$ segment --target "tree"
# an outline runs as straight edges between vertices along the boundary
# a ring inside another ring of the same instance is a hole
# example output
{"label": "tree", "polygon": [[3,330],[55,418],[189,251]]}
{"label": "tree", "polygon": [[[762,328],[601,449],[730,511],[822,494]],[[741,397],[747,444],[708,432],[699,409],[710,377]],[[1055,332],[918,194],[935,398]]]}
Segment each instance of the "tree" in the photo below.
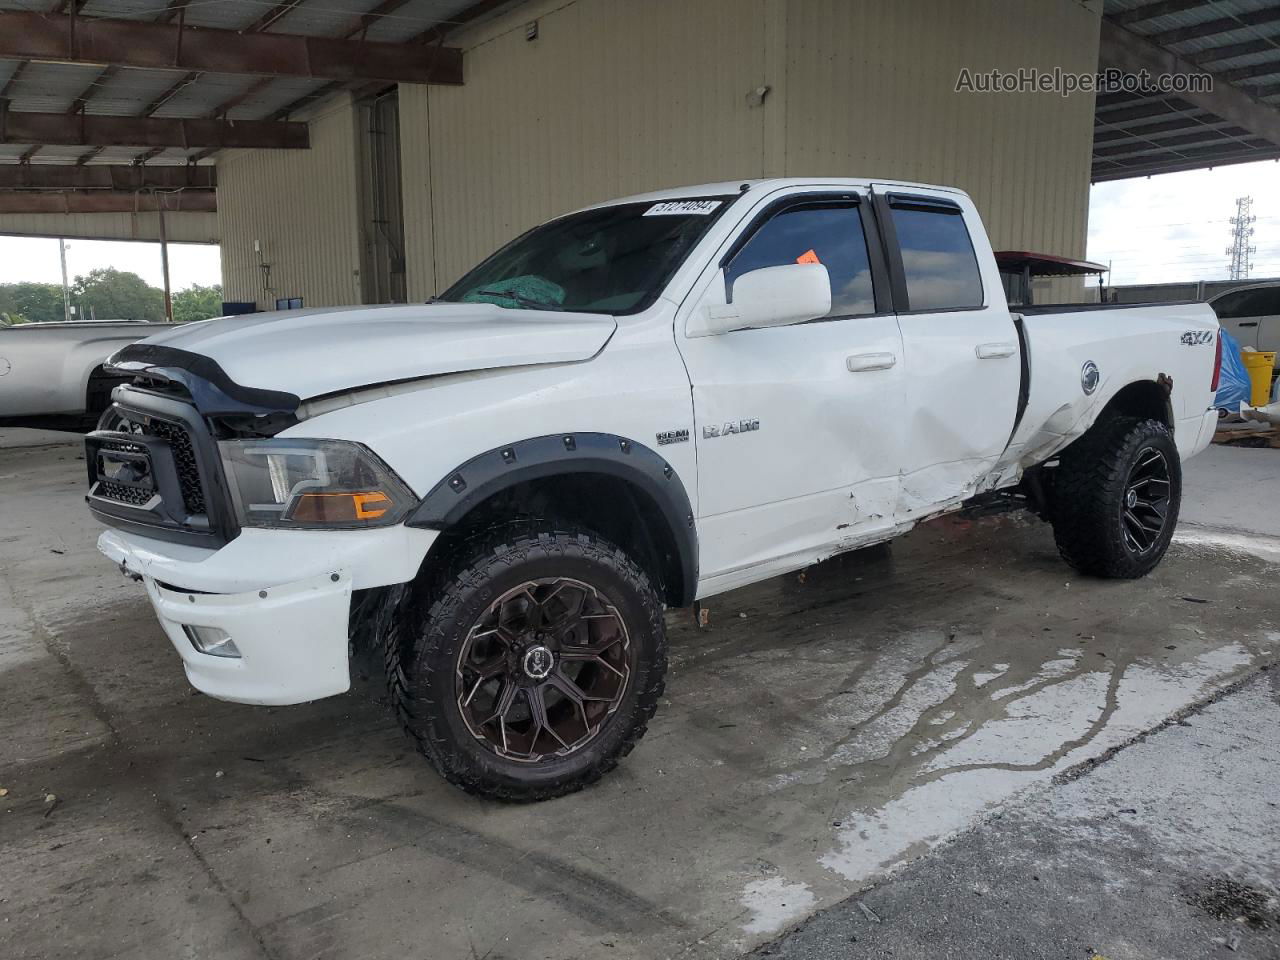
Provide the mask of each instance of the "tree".
{"label": "tree", "polygon": [[195,284],[172,295],[173,318],[177,322],[192,322],[222,315],[222,289],[220,285],[205,286]]}
{"label": "tree", "polygon": [[98,268],[83,276],[77,276],[71,290],[71,301],[82,313],[78,315],[86,319],[95,318],[99,320],[118,319],[160,321],[164,319],[163,291],[148,285],[138,274],[107,268]]}
{"label": "tree", "polygon": [[0,284],[0,315],[7,316],[10,323],[61,321],[65,319],[62,289],[60,285],[34,282],[22,282],[9,284]]}

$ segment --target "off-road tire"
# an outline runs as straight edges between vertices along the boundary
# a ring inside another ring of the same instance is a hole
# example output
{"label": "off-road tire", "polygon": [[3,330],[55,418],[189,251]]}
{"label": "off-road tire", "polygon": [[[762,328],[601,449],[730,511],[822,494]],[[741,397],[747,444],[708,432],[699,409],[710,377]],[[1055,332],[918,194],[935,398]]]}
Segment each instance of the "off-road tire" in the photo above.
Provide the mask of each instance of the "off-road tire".
{"label": "off-road tire", "polygon": [[[1132,579],[1143,577],[1158,565],[1167,549],[1177,523],[1181,493],[1181,472],[1178,454],[1170,429],[1158,420],[1116,417],[1097,424],[1063,453],[1058,467],[1053,473],[1052,523],[1057,547],[1064,561],[1083,574],[1105,578]],[[1123,515],[1129,481],[1140,454],[1153,450],[1164,455],[1169,483],[1167,508],[1163,525],[1148,549],[1137,551],[1126,542]]]}
{"label": "off-road tire", "polygon": [[[430,581],[420,583],[399,612],[395,626],[386,632],[384,654],[390,700],[407,734],[434,768],[451,783],[472,794],[507,802],[534,802],[562,796],[597,781],[633,749],[644,734],[663,691],[667,663],[663,605],[645,573],[621,549],[589,531],[558,523],[530,521],[499,527],[455,548]],[[589,584],[608,597],[623,619],[629,636],[630,674],[619,704],[595,737],[569,756],[520,763],[501,756],[468,729],[456,690],[457,667],[469,632],[492,603],[515,585],[539,577],[571,577]]]}

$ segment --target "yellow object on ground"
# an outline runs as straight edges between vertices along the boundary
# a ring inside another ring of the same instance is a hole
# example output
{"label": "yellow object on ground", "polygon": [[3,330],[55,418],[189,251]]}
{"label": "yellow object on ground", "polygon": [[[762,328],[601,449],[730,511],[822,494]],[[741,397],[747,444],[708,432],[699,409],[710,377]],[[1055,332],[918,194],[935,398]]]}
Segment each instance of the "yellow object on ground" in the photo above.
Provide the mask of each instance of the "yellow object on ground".
{"label": "yellow object on ground", "polygon": [[1263,352],[1246,350],[1242,352],[1241,357],[1251,382],[1251,405],[1255,407],[1266,406],[1270,401],[1272,372],[1275,364],[1276,352],[1272,351]]}

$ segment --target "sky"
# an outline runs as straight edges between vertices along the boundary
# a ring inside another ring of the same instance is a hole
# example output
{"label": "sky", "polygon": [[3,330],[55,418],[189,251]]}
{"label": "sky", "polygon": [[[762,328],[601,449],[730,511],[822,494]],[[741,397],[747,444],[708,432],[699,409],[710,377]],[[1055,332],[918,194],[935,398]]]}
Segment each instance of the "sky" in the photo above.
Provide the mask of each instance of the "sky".
{"label": "sky", "polygon": [[1229,257],[1225,252],[1232,240],[1230,218],[1235,215],[1237,197],[1252,196],[1255,233],[1252,278],[1280,278],[1280,162],[1267,161],[1095,184],[1091,189],[1087,259],[1112,266],[1111,285],[1227,279]]}
{"label": "sky", "polygon": [[[1231,227],[1237,197],[1252,196],[1255,234],[1252,278],[1280,277],[1280,163],[1269,161],[1096,184],[1091,187],[1087,259],[1111,265],[1110,284],[1154,283],[1226,278]],[[69,279],[105,265],[134,272],[158,288],[162,283],[159,245],[155,243],[71,240],[67,247]],[[54,283],[62,282],[56,239],[0,237],[0,283],[33,280]],[[175,292],[193,284],[210,285],[221,282],[219,255],[217,246],[170,243],[171,284]]]}
{"label": "sky", "polygon": [[[162,288],[162,270],[159,244],[150,242],[67,240],[67,268],[69,281],[98,267],[109,267],[136,273],[153,286]],[[0,284],[29,281],[61,284],[62,278],[57,239],[0,237]],[[175,291],[197,284],[206,286],[221,283],[219,249],[216,245],[169,243],[171,289]]]}

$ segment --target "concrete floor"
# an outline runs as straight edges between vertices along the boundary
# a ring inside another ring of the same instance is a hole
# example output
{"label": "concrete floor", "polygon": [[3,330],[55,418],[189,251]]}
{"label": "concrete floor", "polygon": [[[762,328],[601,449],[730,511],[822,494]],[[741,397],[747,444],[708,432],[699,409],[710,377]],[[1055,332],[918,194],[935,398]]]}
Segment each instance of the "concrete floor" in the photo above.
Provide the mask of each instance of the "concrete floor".
{"label": "concrete floor", "polygon": [[900,871],[871,890],[824,912],[758,954],[776,960],[854,960],[891,957],[939,960],[1028,960],[1103,957],[1113,960],[1222,957],[1243,960],[1276,960],[1280,951],[1280,785],[1280,671],[1271,670],[1228,691],[1221,699],[1186,713],[1162,729],[1082,772],[1032,792],[973,830]]}
{"label": "concrete floor", "polygon": [[601,786],[550,804],[517,808],[481,803],[443,784],[411,751],[368,681],[341,698],[275,710],[224,704],[192,693],[143,596],[92,549],[95,527],[82,506],[83,468],[75,445],[25,446],[11,436],[0,447],[0,789],[0,957],[334,957],[525,958],[734,956],[867,886],[1067,768],[1119,744],[1275,659],[1280,647],[1280,600],[1274,589],[1280,552],[1280,517],[1258,486],[1280,466],[1274,451],[1215,448],[1188,466],[1187,524],[1158,572],[1138,583],[1080,581],[1057,558],[1048,528],[1025,517],[938,521],[893,544],[714,599],[707,632],[672,614],[669,691],[646,740]]}

